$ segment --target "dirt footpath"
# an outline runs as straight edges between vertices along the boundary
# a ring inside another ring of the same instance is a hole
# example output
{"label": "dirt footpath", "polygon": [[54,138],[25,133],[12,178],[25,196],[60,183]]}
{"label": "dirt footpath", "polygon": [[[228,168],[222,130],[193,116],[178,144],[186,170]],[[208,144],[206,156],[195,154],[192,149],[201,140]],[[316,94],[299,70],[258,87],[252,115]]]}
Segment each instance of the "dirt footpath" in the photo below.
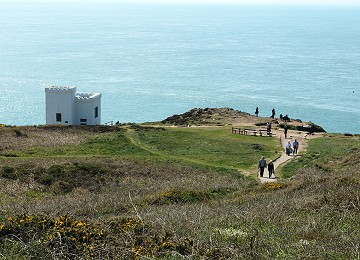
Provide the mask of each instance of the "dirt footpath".
{"label": "dirt footpath", "polygon": [[[296,156],[292,155],[288,156],[285,152],[285,147],[288,141],[292,143],[294,142],[295,138],[299,143],[298,155],[297,156],[301,156],[305,151],[306,153],[307,145],[307,139],[314,138],[322,136],[322,134],[317,134],[307,135],[305,132],[289,130],[287,134],[287,138],[285,140],[283,129],[278,129],[280,130],[273,130],[273,132],[278,139],[281,144],[283,148],[283,150],[281,154],[278,158],[273,161],[275,170],[275,174],[276,178],[275,179],[274,175],[269,178],[267,168],[264,172],[264,177],[260,177],[258,171],[257,173],[261,183],[272,182],[276,182],[278,179],[277,170],[280,166],[285,164],[286,163],[290,160],[296,157]],[[267,163],[271,160],[267,158]]]}

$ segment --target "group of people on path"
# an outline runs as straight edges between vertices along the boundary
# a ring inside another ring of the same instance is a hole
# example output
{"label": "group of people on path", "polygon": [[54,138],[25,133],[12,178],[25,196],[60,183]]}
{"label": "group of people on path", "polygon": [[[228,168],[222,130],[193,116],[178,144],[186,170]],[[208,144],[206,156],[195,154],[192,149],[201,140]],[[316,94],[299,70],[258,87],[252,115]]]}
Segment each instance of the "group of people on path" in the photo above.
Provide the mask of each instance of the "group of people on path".
{"label": "group of people on path", "polygon": [[270,179],[273,174],[275,178],[275,170],[273,162],[274,161],[270,161],[267,165],[267,163],[264,156],[259,160],[258,167],[259,171],[260,169],[260,177],[263,177],[264,175],[265,168],[267,168],[268,172],[268,175]]}
{"label": "group of people on path", "polygon": [[[269,179],[273,174],[276,179],[275,173],[275,169],[274,166],[273,161],[270,161],[268,164],[264,156],[259,160],[258,164],[258,168],[260,173],[260,177],[264,177],[264,172],[267,167]],[[291,141],[290,140],[286,143],[285,150],[287,155],[290,156],[292,153],[295,157],[298,153],[299,143],[295,138],[294,141],[291,145]],[[285,132],[285,136],[286,138],[287,131]]]}
{"label": "group of people on path", "polygon": [[299,142],[295,139],[293,143],[292,142],[292,145],[290,141],[288,141],[285,147],[285,149],[286,153],[289,157],[292,153],[295,157],[298,154]]}
{"label": "group of people on path", "polygon": [[[295,139],[293,143],[291,145],[291,143],[289,140],[285,146],[285,151],[288,156],[292,154],[294,155],[294,156],[298,154],[299,142]],[[288,129],[287,125],[285,125],[284,128],[284,135],[285,139],[287,139]]]}

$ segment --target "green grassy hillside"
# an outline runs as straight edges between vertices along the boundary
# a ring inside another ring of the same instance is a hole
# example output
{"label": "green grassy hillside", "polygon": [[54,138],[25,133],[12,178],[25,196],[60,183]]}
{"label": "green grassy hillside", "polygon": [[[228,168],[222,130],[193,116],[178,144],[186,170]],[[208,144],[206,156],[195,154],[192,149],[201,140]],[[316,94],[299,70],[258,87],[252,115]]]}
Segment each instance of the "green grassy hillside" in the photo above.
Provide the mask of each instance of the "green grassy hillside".
{"label": "green grassy hillside", "polygon": [[360,242],[360,172],[360,145],[358,136],[348,137],[337,135],[310,140],[307,154],[287,164],[282,170],[283,180],[276,183],[260,184],[255,177],[244,175],[256,171],[257,160],[262,156],[275,159],[281,150],[276,138],[233,135],[230,127],[157,127],[134,125],[110,127],[0,127],[0,259],[214,259],[358,259]]}

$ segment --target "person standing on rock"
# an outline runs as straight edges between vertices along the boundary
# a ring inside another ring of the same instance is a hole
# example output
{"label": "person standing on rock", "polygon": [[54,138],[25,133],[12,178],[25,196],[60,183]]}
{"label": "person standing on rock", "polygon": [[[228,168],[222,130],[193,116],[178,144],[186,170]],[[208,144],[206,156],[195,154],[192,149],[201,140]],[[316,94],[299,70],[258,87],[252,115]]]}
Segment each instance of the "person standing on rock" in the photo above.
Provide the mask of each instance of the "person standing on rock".
{"label": "person standing on rock", "polygon": [[295,139],[293,143],[293,155],[297,155],[298,153],[299,142]]}
{"label": "person standing on rock", "polygon": [[259,108],[257,106],[255,112],[256,117],[258,117],[259,112]]}
{"label": "person standing on rock", "polygon": [[267,168],[268,166],[269,178],[271,178],[271,177],[274,173],[274,178],[275,176],[274,165],[272,160],[271,160],[268,165]]}
{"label": "person standing on rock", "polygon": [[274,118],[275,116],[275,109],[273,107],[272,112],[271,118]]}
{"label": "person standing on rock", "polygon": [[264,171],[264,170],[267,166],[267,163],[264,156],[259,160],[258,164],[258,168],[260,171],[260,177],[263,177]]}

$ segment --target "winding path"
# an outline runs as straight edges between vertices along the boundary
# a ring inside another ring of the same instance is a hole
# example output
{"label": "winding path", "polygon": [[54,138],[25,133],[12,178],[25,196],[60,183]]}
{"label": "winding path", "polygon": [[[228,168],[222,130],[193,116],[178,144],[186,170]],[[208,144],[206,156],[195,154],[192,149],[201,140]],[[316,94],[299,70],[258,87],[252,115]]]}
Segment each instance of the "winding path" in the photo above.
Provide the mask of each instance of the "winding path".
{"label": "winding path", "polygon": [[281,142],[281,147],[283,147],[283,150],[281,156],[276,159],[273,160],[275,171],[275,173],[276,179],[273,174],[272,178],[269,178],[267,168],[264,173],[264,177],[260,177],[258,174],[258,177],[261,183],[274,182],[278,181],[278,176],[276,175],[277,171],[278,168],[288,162],[295,157],[291,155],[289,157],[285,152],[285,147],[287,142],[291,140],[291,144],[295,139],[300,143],[298,153],[300,153],[306,151],[307,145],[306,136],[303,132],[295,131],[289,131],[288,133],[288,137],[289,138],[285,139],[283,132],[279,130],[277,130],[275,134],[279,139],[280,144]]}

